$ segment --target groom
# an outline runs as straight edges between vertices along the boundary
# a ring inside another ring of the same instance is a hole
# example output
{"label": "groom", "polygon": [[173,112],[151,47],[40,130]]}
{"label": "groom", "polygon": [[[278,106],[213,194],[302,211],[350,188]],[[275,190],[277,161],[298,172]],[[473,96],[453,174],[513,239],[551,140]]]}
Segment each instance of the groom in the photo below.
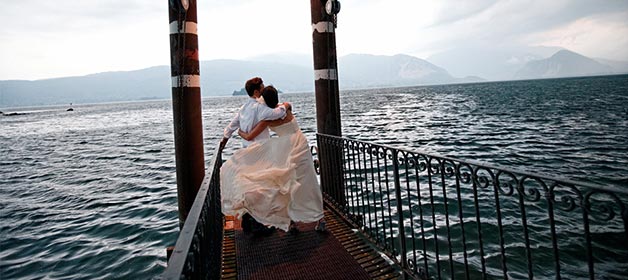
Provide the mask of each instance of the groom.
{"label": "groom", "polygon": [[[239,129],[247,133],[251,131],[260,121],[281,119],[286,116],[286,109],[284,105],[280,105],[274,109],[269,108],[263,101],[258,99],[264,87],[263,80],[257,76],[246,81],[245,88],[249,97],[229,124],[224,130],[224,137],[220,144],[221,150],[225,145],[234,132]],[[251,231],[256,235],[267,235],[274,230],[266,227],[262,224],[256,221],[248,213],[242,216],[242,227],[245,232]],[[252,140],[248,141],[243,139],[243,147],[246,147],[254,142],[262,142],[270,138],[269,130],[265,130]]]}
{"label": "groom", "polygon": [[[221,142],[221,146],[224,147],[233,133],[239,129],[246,133],[250,132],[260,121],[282,119],[286,116],[286,109],[283,104],[273,109],[269,108],[263,101],[258,100],[264,87],[263,80],[259,77],[255,77],[246,81],[245,88],[249,97],[229,124],[224,130],[224,137]],[[269,130],[265,130],[254,139],[249,141],[243,139],[243,147],[246,147],[254,142],[262,142],[270,138]]]}

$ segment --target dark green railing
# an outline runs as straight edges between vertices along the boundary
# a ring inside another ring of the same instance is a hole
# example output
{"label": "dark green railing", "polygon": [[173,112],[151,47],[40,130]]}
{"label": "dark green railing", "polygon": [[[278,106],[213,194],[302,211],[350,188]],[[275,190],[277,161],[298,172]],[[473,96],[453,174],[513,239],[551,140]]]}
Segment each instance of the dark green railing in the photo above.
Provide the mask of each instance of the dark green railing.
{"label": "dark green railing", "polygon": [[[626,279],[628,268],[628,188],[595,185],[528,173],[472,161],[465,161],[423,152],[410,151],[332,136],[319,134],[316,166],[320,169],[326,201],[358,228],[406,272],[407,276],[428,279],[550,278],[561,279],[591,278]],[[206,176],[178,239],[162,279],[216,279],[220,277],[223,225],[220,203],[219,171],[222,163],[221,150],[217,148]]]}
{"label": "dark green railing", "polygon": [[528,173],[472,161],[465,161],[427,153],[400,149],[332,136],[319,134],[317,138],[322,183],[343,184],[337,191],[324,187],[326,199],[404,269],[410,277],[443,279],[532,278],[578,279],[585,278],[628,279],[628,188],[595,185]]}
{"label": "dark green railing", "polygon": [[176,244],[165,271],[160,279],[219,279],[221,271],[221,258],[223,234],[223,216],[221,210],[220,181],[219,176],[222,163],[222,152],[221,147],[217,147],[205,177],[198,192],[192,207],[177,240]]}

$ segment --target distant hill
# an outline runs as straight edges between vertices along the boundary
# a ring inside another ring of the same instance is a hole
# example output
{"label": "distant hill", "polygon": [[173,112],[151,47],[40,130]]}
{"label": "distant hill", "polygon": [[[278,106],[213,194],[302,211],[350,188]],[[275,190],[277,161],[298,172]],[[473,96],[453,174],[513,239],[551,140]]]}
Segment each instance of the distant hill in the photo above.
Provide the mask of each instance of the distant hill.
{"label": "distant hill", "polygon": [[232,96],[247,96],[248,94],[245,89],[246,88],[242,88],[239,90],[234,90],[232,94]]}
{"label": "distant hill", "polygon": [[202,94],[205,96],[220,96],[231,95],[234,89],[238,89],[243,87],[247,79],[256,76],[262,77],[266,85],[273,85],[285,92],[293,92],[312,91],[314,87],[313,74],[313,69],[307,67],[280,63],[252,61],[234,60],[211,60],[211,61],[201,61],[201,80]]}
{"label": "distant hill", "polygon": [[313,63],[313,59],[311,55],[301,53],[284,52],[276,53],[262,55],[250,57],[243,60],[250,61],[263,62],[278,63],[294,65],[301,66],[308,68],[312,68]]}
{"label": "distant hill", "polygon": [[[34,106],[55,104],[88,103],[156,99],[171,99],[171,79],[169,66],[157,66],[139,70],[101,73],[84,76],[28,81],[20,80],[0,81],[0,107]],[[312,70],[306,67],[274,63],[231,60],[213,60],[200,62],[202,96],[224,96],[231,95],[234,89],[243,87],[246,80],[254,76],[262,76],[266,84],[272,84],[287,92],[312,91],[314,86]]]}
{"label": "distant hill", "polygon": [[546,59],[563,48],[553,47],[507,46],[479,46],[455,47],[432,55],[427,58],[429,62],[444,68],[452,75],[456,77],[473,76],[478,76],[490,80],[511,80],[518,70],[522,68],[528,61]]}
{"label": "distant hill", "polygon": [[[241,88],[240,90],[234,90],[232,94],[232,96],[248,96],[248,93],[247,93],[245,88]],[[282,90],[278,89],[277,88],[277,93],[280,94],[284,93],[283,92]]]}
{"label": "distant hill", "polygon": [[[78,103],[90,103],[171,98],[170,66],[157,66],[139,70],[101,73],[84,76],[29,81],[21,80],[0,81],[0,108],[7,107]],[[384,56],[362,55],[350,55],[339,58],[339,82],[341,89],[405,86],[450,83],[476,82],[484,80],[478,77],[454,78],[446,70],[419,58],[406,55]],[[311,66],[305,66],[302,58],[295,64],[271,62],[272,56],[254,58],[256,61],[230,60],[200,61],[202,96],[227,96],[233,94],[234,89],[242,88],[246,80],[255,76],[262,77],[266,85],[272,84],[284,92],[310,92],[314,90],[313,70]]]}
{"label": "distant hill", "polygon": [[352,54],[340,58],[338,61],[339,75],[339,82],[341,87],[355,88],[366,87],[386,87],[415,85],[438,84],[462,82],[460,80],[453,77],[444,69],[419,58],[401,54],[392,56],[357,54]]}
{"label": "distant hill", "polygon": [[628,73],[628,62],[624,61],[608,60],[609,59],[596,58],[595,60],[601,63],[606,65],[611,66],[614,72],[620,74]]}
{"label": "distant hill", "polygon": [[611,74],[615,72],[612,67],[609,66],[577,53],[567,50],[560,50],[550,57],[546,59],[530,61],[515,74],[515,79],[527,79],[550,78],[567,77],[586,76]]}
{"label": "distant hill", "polygon": [[89,103],[164,98],[169,97],[170,80],[169,75],[169,67],[158,66],[140,70],[132,71],[108,72],[76,77],[69,77],[31,81],[18,80],[0,81],[0,107],[49,105],[54,104]]}
{"label": "distant hill", "polygon": [[[488,80],[529,79],[628,73],[628,62],[589,58],[571,51],[553,47],[536,47],[491,49],[478,47],[472,50],[452,49],[430,57],[429,61],[403,54],[391,56],[360,54],[352,54],[338,58],[339,85],[342,90],[347,89],[480,82]],[[133,71],[108,72],[81,76],[30,81],[20,80],[0,81],[0,108],[77,103],[90,103],[171,98],[170,66],[156,66]],[[262,76],[266,85],[273,85],[283,92],[313,92],[314,86],[311,56],[289,53],[282,53],[253,57],[247,60],[214,60],[200,61],[202,96],[228,96],[244,86],[246,80],[255,76]]]}

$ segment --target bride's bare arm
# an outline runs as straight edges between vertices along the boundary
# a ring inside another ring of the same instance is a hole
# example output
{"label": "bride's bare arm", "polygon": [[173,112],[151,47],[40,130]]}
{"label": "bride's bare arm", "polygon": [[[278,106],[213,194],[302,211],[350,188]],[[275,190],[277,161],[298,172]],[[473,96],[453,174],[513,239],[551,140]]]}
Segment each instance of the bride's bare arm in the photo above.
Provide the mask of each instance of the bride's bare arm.
{"label": "bride's bare arm", "polygon": [[272,121],[261,121],[248,133],[243,132],[242,130],[238,130],[238,134],[244,139],[248,141],[250,141],[256,137],[262,132],[267,129],[267,128]]}
{"label": "bride's bare arm", "polygon": [[292,120],[294,117],[291,111],[289,110],[288,109],[286,117],[284,119],[280,119],[269,121],[262,121],[257,124],[253,129],[253,130],[248,133],[243,132],[242,130],[239,130],[238,133],[242,138],[248,141],[250,141],[256,137],[266,129],[270,126],[270,127],[274,127],[288,122]]}

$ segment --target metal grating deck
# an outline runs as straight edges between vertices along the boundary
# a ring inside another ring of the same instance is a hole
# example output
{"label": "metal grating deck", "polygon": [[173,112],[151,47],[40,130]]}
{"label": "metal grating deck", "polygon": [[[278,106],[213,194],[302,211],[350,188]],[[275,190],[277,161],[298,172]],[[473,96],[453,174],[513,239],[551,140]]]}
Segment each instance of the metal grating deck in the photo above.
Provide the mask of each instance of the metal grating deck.
{"label": "metal grating deck", "polygon": [[223,243],[222,279],[398,279],[402,277],[399,269],[381,256],[369,243],[353,230],[351,230],[343,220],[330,211],[325,211],[328,233],[319,233],[314,230],[315,223],[309,224],[299,224],[299,234],[291,235],[279,230],[266,237],[256,237],[252,234],[243,232],[238,221],[228,216],[225,221],[225,231]]}

